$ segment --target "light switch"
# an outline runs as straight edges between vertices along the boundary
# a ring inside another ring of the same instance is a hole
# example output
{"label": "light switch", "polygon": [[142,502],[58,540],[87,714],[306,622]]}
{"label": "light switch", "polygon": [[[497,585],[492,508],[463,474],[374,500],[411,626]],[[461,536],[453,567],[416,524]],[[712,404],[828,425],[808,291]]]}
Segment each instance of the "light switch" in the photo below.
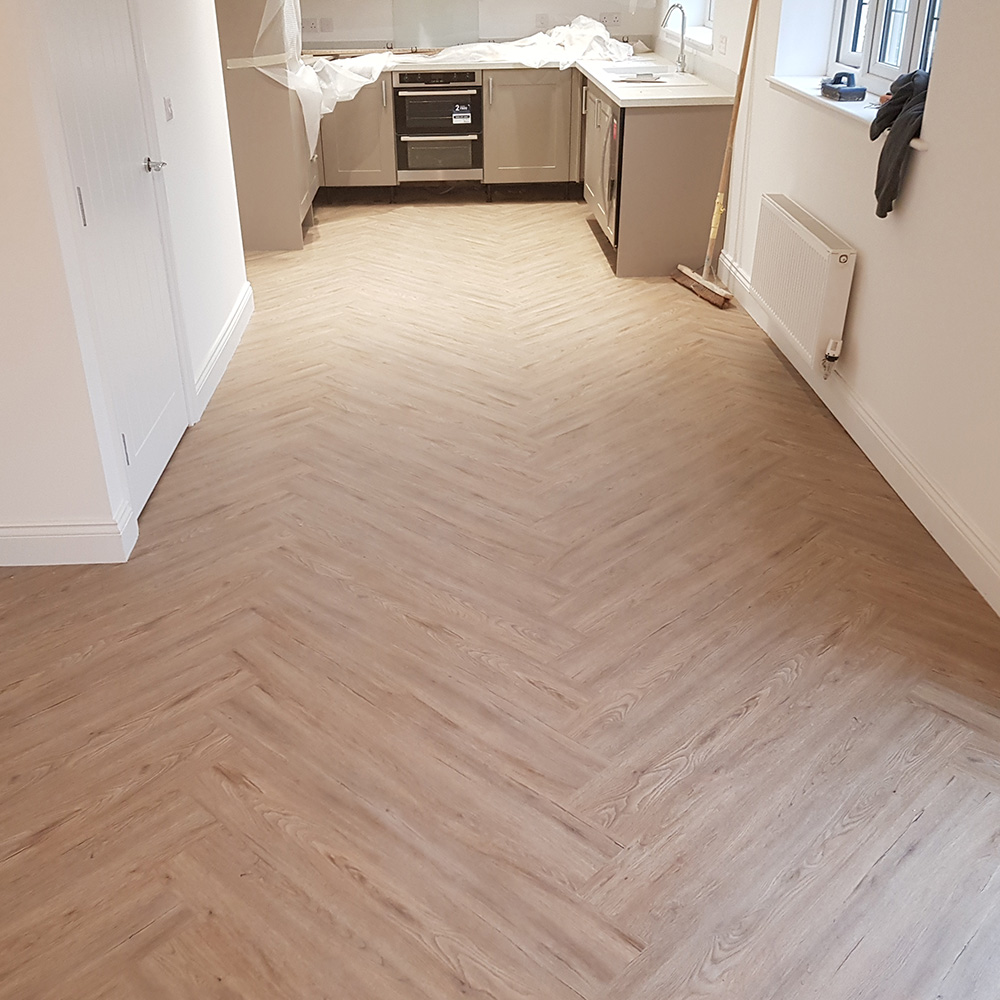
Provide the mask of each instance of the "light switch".
{"label": "light switch", "polygon": [[165,120],[168,122],[172,121],[174,117],[174,113],[171,98],[164,96],[163,100],[165,112]]}

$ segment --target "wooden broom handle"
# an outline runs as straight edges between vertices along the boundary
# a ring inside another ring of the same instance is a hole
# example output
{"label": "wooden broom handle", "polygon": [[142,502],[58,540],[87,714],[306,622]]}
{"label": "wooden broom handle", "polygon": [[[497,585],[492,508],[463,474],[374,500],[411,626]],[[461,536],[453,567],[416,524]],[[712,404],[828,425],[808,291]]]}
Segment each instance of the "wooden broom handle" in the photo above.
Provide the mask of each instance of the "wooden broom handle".
{"label": "wooden broom handle", "polygon": [[744,40],[741,62],[737,80],[726,147],[703,272],[706,277],[710,273],[730,180],[734,143],[744,84],[759,2],[759,0],[751,0]]}

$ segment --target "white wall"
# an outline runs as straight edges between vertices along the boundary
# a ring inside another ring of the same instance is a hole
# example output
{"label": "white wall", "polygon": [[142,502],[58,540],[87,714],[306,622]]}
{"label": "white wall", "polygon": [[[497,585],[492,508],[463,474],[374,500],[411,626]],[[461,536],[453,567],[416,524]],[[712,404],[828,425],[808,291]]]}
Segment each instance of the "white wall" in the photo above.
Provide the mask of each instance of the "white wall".
{"label": "white wall", "polygon": [[[88,361],[78,336],[72,281],[65,268],[60,228],[49,190],[47,156],[49,137],[40,122],[31,86],[31,46],[15,45],[0,62],[0,135],[6,136],[0,156],[0,312],[0,556],[17,563],[39,533],[60,533],[69,537],[68,547],[82,552],[95,535],[105,540],[116,531],[115,515],[123,497],[121,480],[107,477],[98,434],[106,413],[95,414],[87,373]],[[27,11],[10,3],[0,5],[0,38],[31,38]]]}
{"label": "white wall", "polygon": [[[800,36],[804,27],[828,33],[830,0],[819,10],[812,0],[762,0],[752,77],[735,165],[726,242],[737,280],[751,276],[760,194],[773,191],[787,194],[857,247],[859,257],[839,377],[813,385],[903,498],[996,609],[1000,610],[1000,340],[992,282],[1000,269],[1000,202],[994,174],[1000,158],[1000,137],[993,97],[993,58],[1000,33],[1000,6],[988,0],[949,0],[944,9],[923,131],[930,150],[913,154],[903,194],[888,219],[875,218],[874,177],[882,141],[870,142],[866,125],[773,89],[765,80],[779,59],[784,72],[819,72],[824,45],[811,46]],[[746,0],[718,0],[730,24],[745,16]],[[727,59],[736,54],[731,36]]]}
{"label": "white wall", "polygon": [[[225,367],[227,348],[235,348],[249,295],[244,262],[214,2],[210,0],[133,0],[133,9],[137,13],[149,83],[159,157],[167,162],[164,178],[169,219],[170,255],[174,264],[179,316],[189,375],[200,389],[197,417]],[[171,101],[174,118],[167,122],[164,99]]]}
{"label": "white wall", "polygon": [[[617,11],[622,15],[622,27],[615,34],[634,36],[652,36],[655,31],[655,0],[637,0],[636,13],[630,13],[630,0],[479,0],[479,35],[481,39],[505,40],[527,36],[537,32],[537,15],[546,15],[549,26],[567,23],[580,13],[598,19],[602,13]],[[393,40],[392,0],[301,0],[303,17],[326,18],[329,22],[323,31],[304,35],[305,44],[344,42],[356,45],[380,46]]]}
{"label": "white wall", "polygon": [[635,14],[630,13],[628,0],[534,0],[480,0],[480,32],[484,38],[507,39],[527,36],[537,31],[537,14],[543,14],[549,17],[549,26],[568,23],[577,15],[584,15],[597,19],[605,12],[620,12],[623,25],[612,32],[617,36],[626,35],[631,37],[654,35],[656,26],[653,0],[638,4]]}

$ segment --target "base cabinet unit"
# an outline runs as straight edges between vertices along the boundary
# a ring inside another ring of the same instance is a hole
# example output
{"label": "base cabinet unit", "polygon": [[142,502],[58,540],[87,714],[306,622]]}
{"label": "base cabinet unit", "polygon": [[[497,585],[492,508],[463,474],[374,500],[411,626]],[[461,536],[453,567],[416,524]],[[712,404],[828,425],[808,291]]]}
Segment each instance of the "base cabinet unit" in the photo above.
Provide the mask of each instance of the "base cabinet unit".
{"label": "base cabinet unit", "polygon": [[[236,184],[245,250],[301,249],[304,244],[302,228],[311,218],[311,208],[319,183],[319,158],[309,149],[301,106],[296,94],[253,68],[225,68],[225,83]],[[252,54],[267,0],[215,0],[223,67],[232,59],[244,59]]]}
{"label": "base cabinet unit", "polygon": [[395,186],[397,181],[391,74],[383,74],[377,82],[362,88],[353,100],[338,103],[333,112],[322,117],[321,144],[324,169],[323,184],[333,187],[376,186]]}
{"label": "base cabinet unit", "polygon": [[[574,129],[572,120],[574,71],[551,69],[505,69],[484,72],[484,182],[488,184],[566,182],[578,180],[578,129]],[[577,154],[574,164],[574,137]]]}
{"label": "base cabinet unit", "polygon": [[615,270],[619,277],[667,275],[680,263],[699,268],[703,264],[731,112],[728,105],[708,105],[620,108],[594,86],[588,88],[586,120],[585,196],[603,230],[617,251]]}

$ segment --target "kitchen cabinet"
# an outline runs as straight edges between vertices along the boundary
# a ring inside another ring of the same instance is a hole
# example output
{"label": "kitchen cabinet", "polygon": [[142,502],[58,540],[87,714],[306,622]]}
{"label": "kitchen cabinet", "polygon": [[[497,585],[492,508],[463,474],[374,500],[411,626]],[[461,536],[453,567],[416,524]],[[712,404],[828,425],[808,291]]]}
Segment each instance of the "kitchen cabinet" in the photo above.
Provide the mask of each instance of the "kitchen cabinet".
{"label": "kitchen cabinet", "polygon": [[362,88],[353,100],[338,103],[333,112],[322,117],[321,144],[324,169],[323,185],[337,187],[368,186],[395,186],[397,181],[391,74],[385,73],[376,82]]}
{"label": "kitchen cabinet", "polygon": [[[311,222],[311,208],[319,183],[319,158],[308,147],[301,105],[296,94],[253,68],[225,68],[225,83],[236,184],[245,250],[301,249],[303,245],[303,224]],[[244,59],[252,55],[267,0],[215,0],[223,65],[232,59]]]}
{"label": "kitchen cabinet", "polygon": [[615,270],[619,277],[667,275],[680,263],[699,268],[703,262],[724,151],[731,109],[717,104],[619,108],[600,88],[590,85],[586,98],[584,193],[600,225],[616,250]]}
{"label": "kitchen cabinet", "polygon": [[[551,69],[508,69],[488,71],[484,75],[484,182],[490,184],[578,181],[579,133],[573,128],[574,81],[578,79],[576,72]],[[576,154],[574,158],[574,136],[576,140]]]}

